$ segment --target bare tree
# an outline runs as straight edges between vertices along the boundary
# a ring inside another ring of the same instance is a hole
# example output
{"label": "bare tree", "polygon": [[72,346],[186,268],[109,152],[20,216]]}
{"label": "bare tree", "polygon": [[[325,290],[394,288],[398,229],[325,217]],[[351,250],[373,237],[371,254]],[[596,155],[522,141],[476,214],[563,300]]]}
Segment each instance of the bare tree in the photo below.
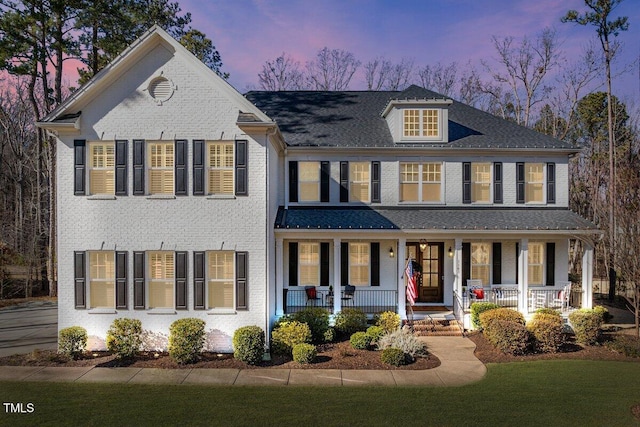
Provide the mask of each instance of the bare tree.
{"label": "bare tree", "polygon": [[318,52],[314,61],[307,62],[306,66],[307,74],[307,81],[310,87],[315,90],[336,91],[347,90],[351,80],[361,63],[355,57],[351,52],[346,51],[339,49],[330,49],[325,47]]}
{"label": "bare tree", "polygon": [[446,96],[453,96],[457,79],[457,72],[458,66],[456,62],[453,62],[445,66],[438,61],[435,65],[428,65],[418,70],[418,75],[421,85],[426,88],[434,91]]}
{"label": "bare tree", "polygon": [[364,64],[364,75],[368,90],[379,91],[384,89],[387,80],[392,66],[390,61],[385,59],[382,57],[378,57]]}
{"label": "bare tree", "polygon": [[414,64],[413,60],[408,58],[403,58],[400,63],[392,64],[389,70],[387,81],[384,89],[393,91],[406,89],[411,83]]}
{"label": "bare tree", "polygon": [[294,90],[298,90],[305,89],[305,79],[304,74],[300,67],[300,63],[296,61],[289,55],[283,52],[282,55],[273,60],[269,60],[264,63],[262,67],[262,71],[258,74],[260,88],[263,90],[273,91]]}

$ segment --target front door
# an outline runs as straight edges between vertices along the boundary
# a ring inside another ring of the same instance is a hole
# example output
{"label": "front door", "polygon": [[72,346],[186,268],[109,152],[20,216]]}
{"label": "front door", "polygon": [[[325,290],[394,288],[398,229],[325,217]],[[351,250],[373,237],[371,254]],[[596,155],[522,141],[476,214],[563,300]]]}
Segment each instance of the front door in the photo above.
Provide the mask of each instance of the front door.
{"label": "front door", "polygon": [[429,303],[443,303],[443,266],[444,242],[430,242],[423,245],[425,249],[421,249],[420,244],[416,243],[407,243],[407,255],[420,264],[422,271],[417,279],[418,295],[416,302]]}

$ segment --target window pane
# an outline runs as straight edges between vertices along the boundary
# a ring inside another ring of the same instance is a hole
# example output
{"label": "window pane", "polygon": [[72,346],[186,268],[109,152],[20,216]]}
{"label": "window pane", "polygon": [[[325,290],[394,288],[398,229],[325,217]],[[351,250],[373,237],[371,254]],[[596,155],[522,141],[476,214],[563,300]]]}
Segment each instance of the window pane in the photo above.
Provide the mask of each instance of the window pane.
{"label": "window pane", "polygon": [[415,183],[416,184],[400,184],[400,201],[418,201],[418,196],[419,184]]}
{"label": "window pane", "polygon": [[413,109],[404,109],[404,137],[420,136],[420,117],[419,110]]}
{"label": "window pane", "polygon": [[233,279],[235,275],[234,268],[234,252],[230,251],[212,251],[208,253],[208,278],[211,280],[224,280]]}
{"label": "window pane", "polygon": [[441,190],[439,182],[438,184],[423,184],[423,196],[422,200],[426,202],[439,202],[441,199]]}
{"label": "window pane", "polygon": [[478,279],[482,280],[482,284],[485,285],[490,284],[490,243],[471,243],[471,279]]}
{"label": "window pane", "polygon": [[149,175],[149,194],[174,194],[174,145],[172,141],[171,143],[151,143],[148,145],[149,151],[149,162],[150,166]]}
{"label": "window pane", "polygon": [[307,243],[303,242],[299,244],[299,283],[302,285],[319,285],[320,258],[319,251],[319,243]]}
{"label": "window pane", "polygon": [[370,164],[367,162],[353,162],[349,164],[350,172],[350,194],[349,192],[350,201],[358,201],[368,203],[369,201],[369,168]]}
{"label": "window pane", "polygon": [[528,250],[528,281],[530,285],[543,285],[544,279],[544,244],[535,242],[533,243],[529,243]]}
{"label": "window pane", "polygon": [[115,308],[115,282],[111,281],[100,281],[90,280],[90,308]]}
{"label": "window pane", "polygon": [[207,144],[208,150],[207,149],[208,158],[207,162],[208,168],[208,194],[234,194],[234,147],[232,143],[218,143],[210,142]]}
{"label": "window pane", "polygon": [[115,164],[115,143],[91,143],[89,147],[89,190],[91,194],[114,194],[115,190],[114,172]]}
{"label": "window pane", "polygon": [[173,293],[174,281],[149,281],[149,308],[173,308],[174,305],[173,300]]}
{"label": "window pane", "polygon": [[174,279],[174,253],[166,251],[167,252],[151,252],[149,255],[150,275],[151,279]]}
{"label": "window pane", "polygon": [[90,278],[92,279],[115,280],[115,254],[111,251],[97,251],[93,252],[90,252]]}
{"label": "window pane", "polygon": [[369,243],[349,243],[349,281],[351,285],[369,285]]}
{"label": "window pane", "polygon": [[491,172],[491,163],[472,163],[472,201],[477,202],[490,202]]}
{"label": "window pane", "polygon": [[234,282],[230,281],[209,281],[208,298],[208,308],[233,308],[234,288]]}
{"label": "window pane", "polygon": [[432,137],[436,137],[439,135],[438,118],[438,110],[432,109],[424,109],[423,112],[423,136]]}
{"label": "window pane", "polygon": [[532,202],[543,203],[544,174],[544,165],[541,163],[527,163],[525,165],[526,187],[525,185],[526,202]]}

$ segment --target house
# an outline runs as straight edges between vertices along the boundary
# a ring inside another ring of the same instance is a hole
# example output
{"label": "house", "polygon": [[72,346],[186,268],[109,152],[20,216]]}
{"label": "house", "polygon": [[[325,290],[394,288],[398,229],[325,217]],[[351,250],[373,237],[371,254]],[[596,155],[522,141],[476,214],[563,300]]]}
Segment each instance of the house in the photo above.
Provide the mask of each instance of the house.
{"label": "house", "polygon": [[[590,307],[593,249],[588,242],[596,227],[568,209],[568,160],[579,151],[570,145],[503,120],[414,85],[403,92],[250,92],[244,97],[157,26],[152,28],[88,83],[37,124],[57,137],[57,178],[59,329],[78,324],[88,329],[91,349],[103,348],[107,330],[114,319],[122,317],[141,319],[147,348],[165,348],[170,323],[184,316],[206,320],[207,350],[230,351],[233,332],[243,325],[257,325],[268,331],[277,317],[314,303],[336,313],[346,305],[359,307],[370,313],[392,309],[405,317],[405,266],[411,258],[419,271],[417,305],[450,307],[463,317],[468,304],[467,279],[472,280],[497,299],[526,313],[532,309],[534,290],[551,302],[567,278],[570,239],[584,239],[583,274],[578,304]],[[316,298],[307,302],[307,286]]]}

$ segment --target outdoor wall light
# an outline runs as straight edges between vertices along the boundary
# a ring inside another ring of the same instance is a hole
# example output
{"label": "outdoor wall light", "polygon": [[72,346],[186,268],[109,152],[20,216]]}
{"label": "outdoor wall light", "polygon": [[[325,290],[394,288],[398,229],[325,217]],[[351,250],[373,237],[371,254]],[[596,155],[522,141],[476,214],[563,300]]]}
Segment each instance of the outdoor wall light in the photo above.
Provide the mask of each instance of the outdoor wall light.
{"label": "outdoor wall light", "polygon": [[390,258],[394,258],[395,254],[394,253],[393,247],[390,247],[389,250],[389,256]]}
{"label": "outdoor wall light", "polygon": [[449,247],[448,251],[448,255],[451,259],[453,256],[453,252],[451,247]]}
{"label": "outdoor wall light", "polygon": [[419,243],[419,246],[421,251],[425,251],[427,247],[427,241],[425,239],[421,239]]}

